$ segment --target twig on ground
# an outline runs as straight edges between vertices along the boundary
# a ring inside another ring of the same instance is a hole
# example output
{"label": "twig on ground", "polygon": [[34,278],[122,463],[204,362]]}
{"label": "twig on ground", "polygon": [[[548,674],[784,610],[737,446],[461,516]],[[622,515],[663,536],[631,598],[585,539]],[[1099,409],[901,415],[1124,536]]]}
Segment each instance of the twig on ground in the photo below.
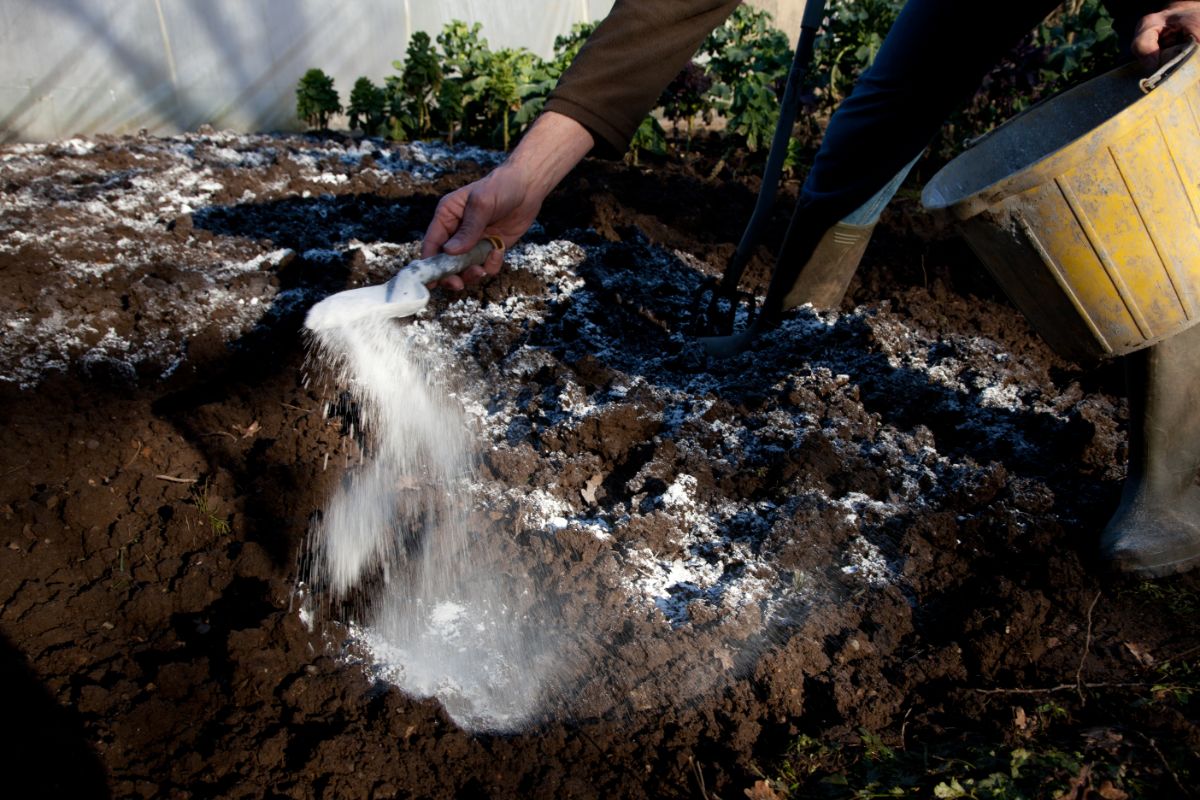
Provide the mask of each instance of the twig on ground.
{"label": "twig on ground", "polygon": [[1067,691],[1077,691],[1081,688],[1086,689],[1148,689],[1171,690],[1188,688],[1183,686],[1168,685],[1157,683],[1135,682],[1089,682],[1085,683],[1063,684],[1051,687],[1028,688],[1024,687],[998,688],[974,688],[970,690],[980,694],[991,695],[1024,694],[1032,695],[1057,693]]}
{"label": "twig on ground", "polygon": [[904,715],[902,724],[899,732],[900,738],[900,750],[906,750],[905,741],[906,728],[909,722],[909,718],[914,707],[910,705]]}
{"label": "twig on ground", "polygon": [[1200,652],[1200,645],[1196,645],[1180,653],[1162,660],[1159,664],[1161,666],[1173,663],[1192,655],[1197,652]]}
{"label": "twig on ground", "polygon": [[1076,684],[1081,704],[1086,704],[1086,700],[1083,693],[1083,684],[1082,675],[1086,659],[1090,651],[1090,646],[1092,641],[1093,621],[1093,611],[1101,596],[1102,592],[1098,592],[1090,604],[1087,613],[1087,624],[1085,644],[1081,654],[1076,675]]}
{"label": "twig on ground", "polygon": [[1146,741],[1148,745],[1159,758],[1166,770],[1182,793],[1181,797],[1190,798],[1194,796],[1185,786],[1153,738],[1146,735],[1138,731],[1134,731],[1138,736]]}
{"label": "twig on ground", "polygon": [[703,800],[708,800],[708,794],[706,789],[706,785],[702,770],[698,762],[692,756],[688,756],[696,776],[700,795]]}
{"label": "twig on ground", "polygon": [[135,439],[133,442],[133,455],[122,465],[122,469],[126,469],[137,459],[141,452],[143,445],[140,439]]}
{"label": "twig on ground", "polygon": [[20,471],[28,467],[29,462],[12,468],[1,474],[0,473],[0,478],[2,478]]}
{"label": "twig on ground", "polygon": [[154,476],[158,479],[170,482],[185,484],[191,484],[197,482],[198,478],[191,478],[179,477],[162,474]]}

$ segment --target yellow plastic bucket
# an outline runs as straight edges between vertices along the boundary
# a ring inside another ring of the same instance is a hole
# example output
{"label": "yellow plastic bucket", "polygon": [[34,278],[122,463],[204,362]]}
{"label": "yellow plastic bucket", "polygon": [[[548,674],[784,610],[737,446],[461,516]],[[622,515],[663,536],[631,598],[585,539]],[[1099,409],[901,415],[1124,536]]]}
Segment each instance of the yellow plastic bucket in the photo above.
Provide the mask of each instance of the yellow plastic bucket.
{"label": "yellow plastic bucket", "polygon": [[960,221],[965,238],[1002,287],[1052,347],[1068,358],[1083,359],[1121,355],[1157,342],[1200,322],[1200,60],[1193,43],[1149,79],[1133,64],[1109,72],[1030,108],[997,128],[939,171],[924,188],[922,202],[930,210],[945,210]]}

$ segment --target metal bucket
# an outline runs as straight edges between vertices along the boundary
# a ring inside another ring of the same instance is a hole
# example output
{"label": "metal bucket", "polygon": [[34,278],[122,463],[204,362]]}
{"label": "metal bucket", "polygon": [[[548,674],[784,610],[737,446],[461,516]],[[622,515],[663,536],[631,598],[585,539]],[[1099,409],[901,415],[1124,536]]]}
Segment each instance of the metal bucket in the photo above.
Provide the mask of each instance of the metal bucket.
{"label": "metal bucket", "polygon": [[1153,344],[1200,322],[1200,60],[1192,43],[1149,79],[1133,64],[1113,70],[1026,110],[988,134],[938,172],[925,187],[921,201],[930,210],[945,210],[961,222],[965,238],[1002,287],[1052,347],[1067,358],[1084,359],[1121,355]]}

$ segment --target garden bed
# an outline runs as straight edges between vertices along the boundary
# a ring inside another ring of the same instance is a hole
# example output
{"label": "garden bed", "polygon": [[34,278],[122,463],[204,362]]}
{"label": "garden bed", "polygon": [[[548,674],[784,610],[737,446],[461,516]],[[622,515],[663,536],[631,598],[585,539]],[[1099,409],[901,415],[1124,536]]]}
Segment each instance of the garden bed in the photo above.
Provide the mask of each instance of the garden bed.
{"label": "garden bed", "polygon": [[[1074,365],[1055,357],[997,292],[962,245],[902,196],[887,214],[842,310],[795,312],[751,354],[713,363],[697,352],[694,290],[725,265],[752,205],[757,178],[679,161],[642,168],[589,160],[566,181],[499,277],[457,295],[443,292],[406,329],[427,345],[436,378],[460,404],[481,452],[469,505],[476,557],[511,579],[544,631],[540,653],[554,660],[538,702],[510,726],[454,717],[439,699],[402,693],[353,604],[306,606],[300,584],[308,534],[346,469],[362,456],[345,415],[327,413],[335,397],[312,375],[299,325],[310,304],[341,288],[378,282],[414,253],[438,198],[496,162],[490,151],[345,139],[200,133],[175,138],[101,137],[0,148],[0,399],[4,459],[0,469],[0,651],[8,681],[6,771],[37,797],[738,797],[757,784],[758,795],[890,789],[908,780],[966,786],[990,752],[1004,774],[1019,760],[1049,796],[1178,796],[1197,774],[1195,686],[1197,578],[1188,575],[1147,583],[1106,575],[1093,550],[1123,480],[1127,409],[1117,365]],[[790,187],[745,282],[760,291],[786,219]]]}

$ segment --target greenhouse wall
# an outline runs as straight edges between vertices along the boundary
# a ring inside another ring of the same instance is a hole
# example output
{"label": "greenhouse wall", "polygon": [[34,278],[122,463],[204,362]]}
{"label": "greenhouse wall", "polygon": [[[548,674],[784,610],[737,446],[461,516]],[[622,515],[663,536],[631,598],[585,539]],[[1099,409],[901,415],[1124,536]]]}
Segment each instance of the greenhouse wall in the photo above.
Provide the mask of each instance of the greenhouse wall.
{"label": "greenhouse wall", "polygon": [[[144,129],[163,134],[192,130],[205,122],[219,128],[253,131],[297,129],[294,91],[297,80],[309,67],[320,67],[332,76],[344,99],[357,76],[366,75],[379,82],[392,71],[391,61],[402,58],[411,33],[420,29],[434,34],[453,18],[480,23],[492,48],[525,46],[546,57],[552,51],[554,38],[578,22],[603,18],[614,0],[529,0],[521,5],[484,0],[355,0],[336,4],[325,0],[3,0],[0,4],[0,141],[39,141],[100,132],[125,133]],[[804,0],[755,0],[754,4],[771,11],[792,38],[797,30]]]}

